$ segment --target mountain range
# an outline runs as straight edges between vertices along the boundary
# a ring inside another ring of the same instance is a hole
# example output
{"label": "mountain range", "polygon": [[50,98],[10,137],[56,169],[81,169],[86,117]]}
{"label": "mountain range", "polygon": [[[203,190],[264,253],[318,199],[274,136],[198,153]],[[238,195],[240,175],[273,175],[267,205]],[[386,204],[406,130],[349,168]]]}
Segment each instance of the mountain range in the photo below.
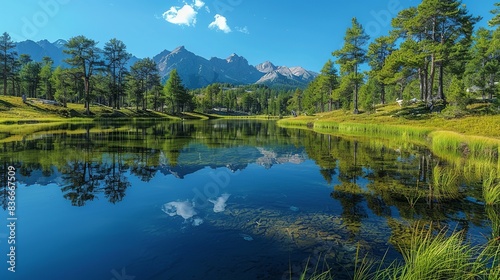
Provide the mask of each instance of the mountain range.
{"label": "mountain range", "polygon": [[[301,67],[296,67],[276,66],[269,61],[264,62],[255,66],[249,64],[245,58],[234,53],[225,59],[214,57],[206,59],[187,50],[183,45],[171,51],[165,50],[153,57],[153,60],[157,63],[159,72],[163,82],[167,80],[171,71],[176,68],[185,86],[190,89],[201,88],[213,83],[229,83],[237,85],[244,84],[264,84],[272,87],[277,86],[291,88],[303,88],[319,74],[305,69]],[[29,40],[16,43],[16,50],[18,54],[29,54],[34,61],[42,61],[43,56],[48,56],[52,58],[55,66],[67,66],[64,61],[68,56],[63,52],[66,42],[65,40],[58,40],[52,43],[46,40],[36,42]],[[132,56],[127,65],[129,67],[139,60],[136,56]]]}

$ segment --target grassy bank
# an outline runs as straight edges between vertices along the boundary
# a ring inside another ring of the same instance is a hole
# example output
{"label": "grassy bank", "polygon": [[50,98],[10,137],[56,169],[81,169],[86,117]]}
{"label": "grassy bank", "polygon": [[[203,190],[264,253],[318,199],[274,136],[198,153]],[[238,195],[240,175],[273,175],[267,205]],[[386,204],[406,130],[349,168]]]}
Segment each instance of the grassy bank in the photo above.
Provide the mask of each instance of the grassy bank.
{"label": "grassy bank", "polygon": [[350,135],[360,135],[394,139],[404,142],[413,142],[427,145],[439,156],[450,158],[465,158],[498,163],[498,157],[500,146],[500,115],[490,115],[484,114],[484,105],[477,105],[471,108],[468,115],[458,118],[449,119],[442,114],[436,113],[421,114],[422,108],[417,105],[400,109],[398,105],[385,105],[378,107],[375,113],[365,113],[354,115],[350,112],[337,111],[309,116],[304,116],[280,120],[277,124],[287,127],[309,128],[322,133],[332,133]]}
{"label": "grassy bank", "polygon": [[[28,99],[25,104],[20,97],[4,96],[0,96],[0,123],[6,124],[19,123],[39,123],[43,122],[74,121],[101,119],[122,119],[143,118],[148,119],[152,118],[175,119],[180,119],[185,116],[173,116],[166,114],[149,110],[145,111],[140,110],[138,111],[133,108],[122,108],[118,110],[107,106],[99,105],[90,105],[90,115],[86,115],[84,106],[81,104],[76,104],[70,103],[65,107],[59,105],[55,105],[40,99]],[[192,117],[187,115],[186,118]]]}
{"label": "grassy bank", "polygon": [[45,100],[29,98],[25,104],[20,97],[4,96],[0,96],[0,124],[46,123],[68,121],[75,122],[106,119],[120,120],[141,119],[159,119],[182,120],[198,120],[221,119],[246,119],[269,120],[276,120],[280,117],[265,115],[248,115],[208,114],[197,112],[187,112],[176,115],[171,115],[151,110],[138,110],[128,107],[127,108],[115,109],[107,106],[94,104],[90,106],[91,115],[87,115],[84,106],[81,104],[68,103],[66,107],[53,104]]}

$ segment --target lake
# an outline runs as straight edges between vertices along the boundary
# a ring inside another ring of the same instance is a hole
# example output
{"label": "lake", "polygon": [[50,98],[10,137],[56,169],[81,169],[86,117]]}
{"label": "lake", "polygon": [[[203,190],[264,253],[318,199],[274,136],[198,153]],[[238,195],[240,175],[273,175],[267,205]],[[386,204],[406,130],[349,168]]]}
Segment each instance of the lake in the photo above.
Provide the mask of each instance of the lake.
{"label": "lake", "polygon": [[[320,270],[327,264],[337,279],[348,279],[353,272],[356,254],[389,262],[402,259],[400,251],[404,247],[414,225],[419,224],[442,230],[463,230],[471,244],[483,244],[492,233],[491,217],[499,213],[484,206],[481,190],[481,177],[486,167],[464,161],[439,158],[425,147],[400,140],[321,134],[308,130],[280,128],[273,121],[232,120],[193,122],[144,121],[53,124],[17,131],[0,133],[1,220],[6,226],[15,215],[15,232],[3,225],[0,234],[2,268],[0,279],[295,279],[304,270],[318,264]],[[14,166],[17,186],[14,216],[9,213],[8,182],[9,166]],[[9,237],[15,234],[15,273],[8,271]]]}

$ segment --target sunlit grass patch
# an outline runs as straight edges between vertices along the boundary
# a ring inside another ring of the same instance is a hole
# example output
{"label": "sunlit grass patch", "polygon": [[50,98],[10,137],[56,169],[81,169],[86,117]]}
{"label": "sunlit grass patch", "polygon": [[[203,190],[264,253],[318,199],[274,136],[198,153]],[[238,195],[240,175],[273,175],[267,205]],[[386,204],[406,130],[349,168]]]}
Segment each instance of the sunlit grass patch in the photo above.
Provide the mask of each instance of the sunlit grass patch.
{"label": "sunlit grass patch", "polygon": [[434,237],[431,230],[427,230],[426,234],[417,233],[412,236],[411,242],[409,250],[403,250],[404,265],[393,270],[394,275],[399,279],[466,279],[468,275],[474,274],[476,269],[476,263],[470,261],[473,257],[474,253],[473,249],[468,245],[464,243],[462,235],[456,232],[450,236],[446,236],[445,232],[440,232]]}
{"label": "sunlit grass patch", "polygon": [[432,139],[431,144],[432,150],[436,152],[438,155],[446,157],[455,157],[466,158],[469,160],[484,160],[493,163],[497,163],[499,159],[500,140],[496,139],[478,136],[469,136],[449,131],[437,131],[429,134],[429,137]]}
{"label": "sunlit grass patch", "polygon": [[487,205],[496,205],[500,204],[500,178],[498,178],[496,172],[492,171],[489,175],[483,182],[483,197]]}
{"label": "sunlit grass patch", "polygon": [[[431,226],[427,228],[417,225],[411,227],[411,235],[408,240],[405,240],[405,245],[401,247],[403,258],[403,262],[394,262],[384,269],[379,266],[385,260],[375,261],[364,258],[361,261],[366,267],[357,279],[375,280],[388,279],[416,280],[425,279],[433,280],[436,279],[499,279],[500,273],[499,259],[500,248],[497,241],[493,239],[489,241],[483,246],[473,246],[464,240],[464,234],[461,232],[454,232],[450,234],[446,231],[442,230],[436,233]],[[374,267],[378,261],[379,267]]]}

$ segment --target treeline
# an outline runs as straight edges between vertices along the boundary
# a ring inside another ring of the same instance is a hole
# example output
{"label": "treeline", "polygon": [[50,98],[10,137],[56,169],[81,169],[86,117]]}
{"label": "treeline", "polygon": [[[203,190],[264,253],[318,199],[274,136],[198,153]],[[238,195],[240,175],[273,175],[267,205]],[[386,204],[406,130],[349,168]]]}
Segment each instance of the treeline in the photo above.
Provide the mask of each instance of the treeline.
{"label": "treeline", "polygon": [[229,84],[212,84],[204,88],[193,90],[192,93],[195,97],[195,101],[197,110],[207,113],[212,112],[240,112],[248,114],[262,114],[278,116],[289,112],[288,105],[290,100],[293,95],[293,91],[285,88],[281,89],[277,88],[271,88],[265,85],[244,85],[236,86]]}
{"label": "treeline", "polygon": [[[392,21],[392,29],[387,36],[376,37],[368,44],[370,39],[360,23],[353,17],[351,27],[346,30],[343,48],[332,53],[334,59],[326,62],[319,76],[301,94],[300,90],[291,100],[289,108],[301,112],[317,113],[339,109],[352,110],[356,114],[361,109],[365,111],[374,110],[374,105],[393,102],[397,99],[407,101],[411,99],[422,100],[431,110],[436,103],[448,106],[453,109],[464,110],[471,101],[478,98],[496,100],[500,67],[500,3],[496,3],[492,19],[488,22],[491,29],[480,27],[474,33],[474,26],[481,18],[470,15],[462,1],[450,0],[423,0],[418,6],[402,10]],[[367,65],[368,70],[361,71],[362,66]]]}
{"label": "treeline", "polygon": [[3,95],[24,96],[31,98],[40,98],[57,101],[64,107],[70,102],[84,104],[87,114],[91,114],[89,104],[95,103],[109,106],[118,109],[125,106],[139,110],[152,110],[174,114],[186,111],[194,111],[228,113],[260,114],[279,115],[287,112],[288,101],[294,93],[287,87],[273,88],[263,85],[236,86],[229,84],[212,84],[202,89],[190,90],[185,88],[180,77],[175,69],[169,74],[169,78],[163,86],[156,62],[150,58],[140,59],[131,66],[127,67],[131,56],[123,42],[117,39],[112,39],[104,45],[102,50],[97,47],[97,42],[83,36],[72,37],[66,44],[64,51],[69,57],[64,62],[70,67],[56,66],[50,57],[44,57],[41,62],[33,61],[29,55],[25,54],[18,55],[15,51],[15,44],[7,32],[0,36],[0,77],[3,83]]}
{"label": "treeline", "polygon": [[64,51],[69,56],[65,61],[69,67],[54,67],[51,57],[44,57],[41,62],[33,61],[29,55],[25,54],[18,55],[15,51],[15,45],[8,33],[3,33],[0,37],[0,77],[3,82],[3,95],[24,96],[31,98],[42,98],[57,101],[65,107],[68,102],[84,104],[87,114],[91,114],[89,104],[96,103],[119,109],[123,106],[133,107],[137,110],[145,110],[150,109],[174,114],[180,112],[194,109],[193,97],[183,85],[181,79],[174,68],[166,84],[162,85],[157,65],[151,58],[140,59],[131,66],[127,67],[131,54],[127,52],[126,45],[120,40],[112,39],[104,45],[102,50],[97,47],[97,42],[84,36],[77,36],[72,38],[66,43]]}

